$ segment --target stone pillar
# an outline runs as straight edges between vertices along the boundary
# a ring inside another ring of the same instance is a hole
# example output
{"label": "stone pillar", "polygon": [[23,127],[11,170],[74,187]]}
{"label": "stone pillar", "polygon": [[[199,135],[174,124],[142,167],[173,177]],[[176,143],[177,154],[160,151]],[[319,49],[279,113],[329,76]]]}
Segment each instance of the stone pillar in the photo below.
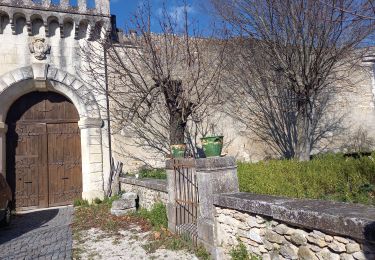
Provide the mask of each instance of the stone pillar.
{"label": "stone pillar", "polygon": [[7,130],[8,128],[6,124],[2,122],[0,122],[0,174],[6,175],[6,136]]}
{"label": "stone pillar", "polygon": [[101,119],[95,118],[84,118],[79,121],[79,126],[81,130],[81,138],[82,160],[82,167],[83,189],[82,197],[87,200],[91,201],[96,198],[104,198],[104,188],[103,165],[103,154],[102,147],[101,128],[103,123]]}
{"label": "stone pillar", "polygon": [[215,212],[215,208],[213,204],[213,198],[215,194],[239,192],[236,161],[234,157],[228,157],[215,157],[196,160],[196,167],[198,187],[200,201],[199,204],[197,225],[198,235],[198,241],[205,246],[205,247],[212,255],[216,259],[218,255],[216,251],[215,244],[216,232],[214,222]]}
{"label": "stone pillar", "polygon": [[109,0],[95,0],[95,6],[96,12],[101,14],[104,15],[110,15],[110,5]]}
{"label": "stone pillar", "polygon": [[70,5],[70,4],[69,0],[60,0],[60,7],[64,8],[68,8]]}
{"label": "stone pillar", "polygon": [[51,3],[51,0],[43,0],[42,3],[43,7],[50,7]]}
{"label": "stone pillar", "polygon": [[[215,210],[213,203],[213,199],[215,194],[239,192],[236,161],[234,157],[211,157],[213,158],[195,159],[178,159],[178,164],[188,165],[191,164],[195,165],[195,169],[197,180],[199,200],[197,226],[198,236],[198,242],[204,245],[214,258],[218,255],[215,248],[216,233],[214,224]],[[168,195],[167,211],[168,217],[168,227],[171,232],[176,232],[176,200],[175,187],[176,185],[174,175],[174,160],[168,160],[166,163],[168,187],[167,185]]]}
{"label": "stone pillar", "polygon": [[80,12],[86,12],[87,10],[87,0],[78,0],[78,7]]}

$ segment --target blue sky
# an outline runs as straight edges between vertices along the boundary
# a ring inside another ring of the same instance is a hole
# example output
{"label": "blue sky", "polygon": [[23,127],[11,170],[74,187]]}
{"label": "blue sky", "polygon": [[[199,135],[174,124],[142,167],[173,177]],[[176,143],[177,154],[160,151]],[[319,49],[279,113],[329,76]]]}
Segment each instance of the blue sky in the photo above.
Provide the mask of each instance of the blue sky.
{"label": "blue sky", "polygon": [[[117,26],[122,29],[126,28],[129,29],[129,24],[127,24],[137,9],[143,2],[143,0],[111,0],[111,13],[117,16]],[[201,3],[207,3],[207,0],[187,0],[189,6],[188,9],[190,21],[195,23],[195,25],[199,27],[199,30],[204,32],[210,25],[212,22],[212,15],[209,14],[206,7]],[[183,9],[183,4],[181,0],[150,0],[151,2],[153,14],[157,16],[163,6],[163,2],[165,2],[168,12],[174,15],[179,18]],[[159,31],[155,23],[151,29],[156,32]]]}

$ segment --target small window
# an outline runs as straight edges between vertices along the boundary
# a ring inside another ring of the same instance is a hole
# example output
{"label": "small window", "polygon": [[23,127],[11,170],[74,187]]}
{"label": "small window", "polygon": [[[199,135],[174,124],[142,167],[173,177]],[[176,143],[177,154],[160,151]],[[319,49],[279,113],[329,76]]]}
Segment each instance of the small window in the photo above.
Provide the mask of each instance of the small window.
{"label": "small window", "polygon": [[42,4],[42,0],[31,0],[35,3],[38,4]]}
{"label": "small window", "polygon": [[60,5],[60,0],[53,0],[51,1],[52,5],[57,5],[55,6]]}
{"label": "small window", "polygon": [[96,0],[87,0],[87,8],[90,9],[95,9],[96,8],[95,1]]}

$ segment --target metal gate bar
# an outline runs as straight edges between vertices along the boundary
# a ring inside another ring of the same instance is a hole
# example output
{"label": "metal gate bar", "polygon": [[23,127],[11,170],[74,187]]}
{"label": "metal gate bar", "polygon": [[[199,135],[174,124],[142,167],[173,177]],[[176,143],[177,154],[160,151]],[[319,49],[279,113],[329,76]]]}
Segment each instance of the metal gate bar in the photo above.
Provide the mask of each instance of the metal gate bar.
{"label": "metal gate bar", "polygon": [[176,229],[177,233],[192,240],[193,244],[197,244],[197,227],[198,205],[199,203],[198,188],[195,167],[195,163],[194,159],[181,159],[183,160],[174,159],[174,166],[175,190],[176,198],[175,200],[176,204]]}

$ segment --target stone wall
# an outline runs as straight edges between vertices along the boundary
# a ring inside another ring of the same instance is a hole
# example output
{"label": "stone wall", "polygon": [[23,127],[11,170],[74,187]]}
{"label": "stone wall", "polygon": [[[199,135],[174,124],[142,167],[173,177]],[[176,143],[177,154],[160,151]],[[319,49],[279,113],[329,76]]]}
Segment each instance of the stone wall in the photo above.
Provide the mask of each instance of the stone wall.
{"label": "stone wall", "polygon": [[166,181],[162,180],[145,179],[125,178],[120,178],[121,191],[128,192],[133,192],[137,194],[139,199],[138,205],[142,208],[151,209],[154,204],[158,202],[162,202],[163,204],[167,204],[168,199],[168,195],[166,185]]}
{"label": "stone wall", "polygon": [[[298,201],[267,196],[263,200],[256,194],[256,200],[250,201],[246,199],[235,201],[227,195],[221,195],[216,198],[216,204],[224,204],[228,206],[216,206],[215,222],[216,232],[215,242],[218,249],[217,259],[230,259],[229,251],[241,242],[245,245],[249,253],[258,256],[262,259],[295,259],[338,260],[342,259],[375,260],[375,245],[374,241],[375,231],[374,227],[375,221],[375,208],[343,203],[311,201],[300,201],[300,208],[293,211],[290,203]],[[331,205],[333,209],[330,216],[327,212],[319,212],[320,208],[316,206],[315,211],[308,205],[312,203],[319,202],[324,206]],[[347,216],[334,215],[334,209],[340,208],[342,213]],[[252,207],[258,205],[252,209],[244,211],[236,208],[244,209],[248,206]],[[334,232],[324,230],[323,226],[329,226]],[[284,220],[278,220],[280,215]],[[251,194],[247,194],[247,198],[251,197]],[[342,210],[345,206],[348,211]],[[266,214],[257,214],[258,211]],[[237,207],[241,202],[243,206]]]}

